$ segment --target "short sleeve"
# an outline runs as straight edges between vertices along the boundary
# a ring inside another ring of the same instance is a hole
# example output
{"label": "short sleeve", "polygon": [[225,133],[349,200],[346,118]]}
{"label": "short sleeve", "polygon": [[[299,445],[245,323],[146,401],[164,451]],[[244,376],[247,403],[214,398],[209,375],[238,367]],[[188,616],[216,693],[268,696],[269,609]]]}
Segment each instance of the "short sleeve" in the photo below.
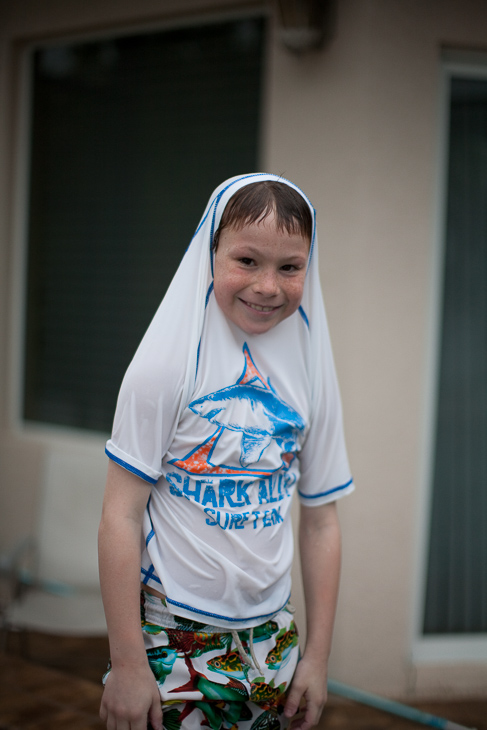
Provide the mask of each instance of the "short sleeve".
{"label": "short sleeve", "polygon": [[155,484],[162,474],[162,461],[172,441],[178,420],[183,388],[183,371],[167,366],[167,360],[163,363],[164,353],[155,353],[149,357],[145,353],[137,352],[126,373],[119,393],[111,438],[106,445],[106,454],[114,461],[151,484]]}
{"label": "short sleeve", "polygon": [[317,506],[334,501],[354,491],[354,485],[350,469],[346,448],[343,427],[342,411],[338,387],[335,383],[333,388],[328,388],[327,396],[323,395],[318,399],[320,404],[313,413],[308,434],[300,454],[300,468],[301,474],[298,486],[298,493],[301,504],[308,506]]}

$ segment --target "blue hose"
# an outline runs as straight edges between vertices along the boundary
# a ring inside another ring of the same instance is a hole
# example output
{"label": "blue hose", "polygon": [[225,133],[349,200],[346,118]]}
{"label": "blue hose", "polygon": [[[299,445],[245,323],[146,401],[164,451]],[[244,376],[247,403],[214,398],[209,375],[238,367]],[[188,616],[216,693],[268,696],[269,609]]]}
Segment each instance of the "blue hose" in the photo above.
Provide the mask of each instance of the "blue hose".
{"label": "blue hose", "polygon": [[330,679],[328,682],[328,691],[333,694],[346,698],[407,719],[434,728],[441,730],[471,730],[464,726],[452,722],[446,719],[438,717],[401,703],[386,699],[376,695],[355,688],[337,681]]}

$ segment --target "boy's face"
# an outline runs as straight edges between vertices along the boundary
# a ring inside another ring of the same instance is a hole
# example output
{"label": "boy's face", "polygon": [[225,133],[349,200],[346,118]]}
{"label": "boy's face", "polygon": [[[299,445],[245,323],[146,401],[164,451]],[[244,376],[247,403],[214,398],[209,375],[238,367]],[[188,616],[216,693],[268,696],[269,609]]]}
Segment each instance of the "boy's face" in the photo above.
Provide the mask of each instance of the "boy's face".
{"label": "boy's face", "polygon": [[309,241],[300,235],[276,230],[274,214],[270,214],[262,222],[244,226],[238,230],[227,228],[222,230],[214,260],[214,293],[219,306],[229,320],[248,334],[263,334],[298,310],[302,298],[309,252]]}

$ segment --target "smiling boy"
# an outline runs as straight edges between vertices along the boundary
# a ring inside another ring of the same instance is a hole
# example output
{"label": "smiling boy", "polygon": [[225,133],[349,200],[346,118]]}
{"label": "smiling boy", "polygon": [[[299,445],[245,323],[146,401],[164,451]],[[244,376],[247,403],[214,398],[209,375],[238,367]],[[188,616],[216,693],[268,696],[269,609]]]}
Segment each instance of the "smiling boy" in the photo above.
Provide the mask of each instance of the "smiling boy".
{"label": "smiling boy", "polygon": [[296,311],[301,303],[308,259],[310,242],[300,234],[277,230],[274,212],[270,213],[264,220],[247,225],[240,229],[226,228],[221,232],[214,265],[214,290],[217,303],[228,319],[248,334],[263,334]]}
{"label": "smiling boy", "polygon": [[[342,432],[341,409],[319,285],[315,243],[314,210],[302,192],[291,183],[271,175],[257,174],[230,179],[215,191],[183,261],[125,377],[119,397],[112,436],[106,447],[110,461],[99,537],[100,575],[109,631],[111,662],[100,713],[109,730],[144,730],[149,721],[153,728],[190,729],[208,725],[214,730],[232,727],[277,729],[293,718],[293,727],[305,730],[317,723],[326,697],[326,679],[339,579],[340,535],[335,500],[353,490]],[[306,609],[307,641],[299,665],[297,632],[289,602],[293,550],[290,505],[296,488],[302,505],[299,536]],[[142,632],[138,598],[142,586]],[[303,716],[295,715],[302,702]]]}

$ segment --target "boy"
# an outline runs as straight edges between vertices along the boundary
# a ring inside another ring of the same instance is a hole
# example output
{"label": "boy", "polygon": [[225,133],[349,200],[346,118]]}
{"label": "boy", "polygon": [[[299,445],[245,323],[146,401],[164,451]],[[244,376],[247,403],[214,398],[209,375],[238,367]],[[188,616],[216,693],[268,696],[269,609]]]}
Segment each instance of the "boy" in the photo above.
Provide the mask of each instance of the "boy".
{"label": "boy", "polygon": [[[124,378],[107,452],[110,460],[99,538],[100,576],[109,632],[111,662],[100,713],[109,730],[144,730],[149,722],[155,730],[163,726],[176,730],[209,726],[214,730],[233,727],[276,730],[293,717],[294,728],[305,730],[317,723],[326,697],[326,674],[339,580],[340,536],[335,500],[353,490],[342,433],[341,410],[318,275],[314,210],[304,194],[291,183],[272,175],[258,174],[234,177],[216,189],[176,275]],[[301,503],[300,546],[307,619],[307,645],[298,665],[297,630],[288,604],[292,555],[291,499],[297,484]],[[138,598],[142,583],[142,633]],[[304,716],[295,716],[303,699]]]}

